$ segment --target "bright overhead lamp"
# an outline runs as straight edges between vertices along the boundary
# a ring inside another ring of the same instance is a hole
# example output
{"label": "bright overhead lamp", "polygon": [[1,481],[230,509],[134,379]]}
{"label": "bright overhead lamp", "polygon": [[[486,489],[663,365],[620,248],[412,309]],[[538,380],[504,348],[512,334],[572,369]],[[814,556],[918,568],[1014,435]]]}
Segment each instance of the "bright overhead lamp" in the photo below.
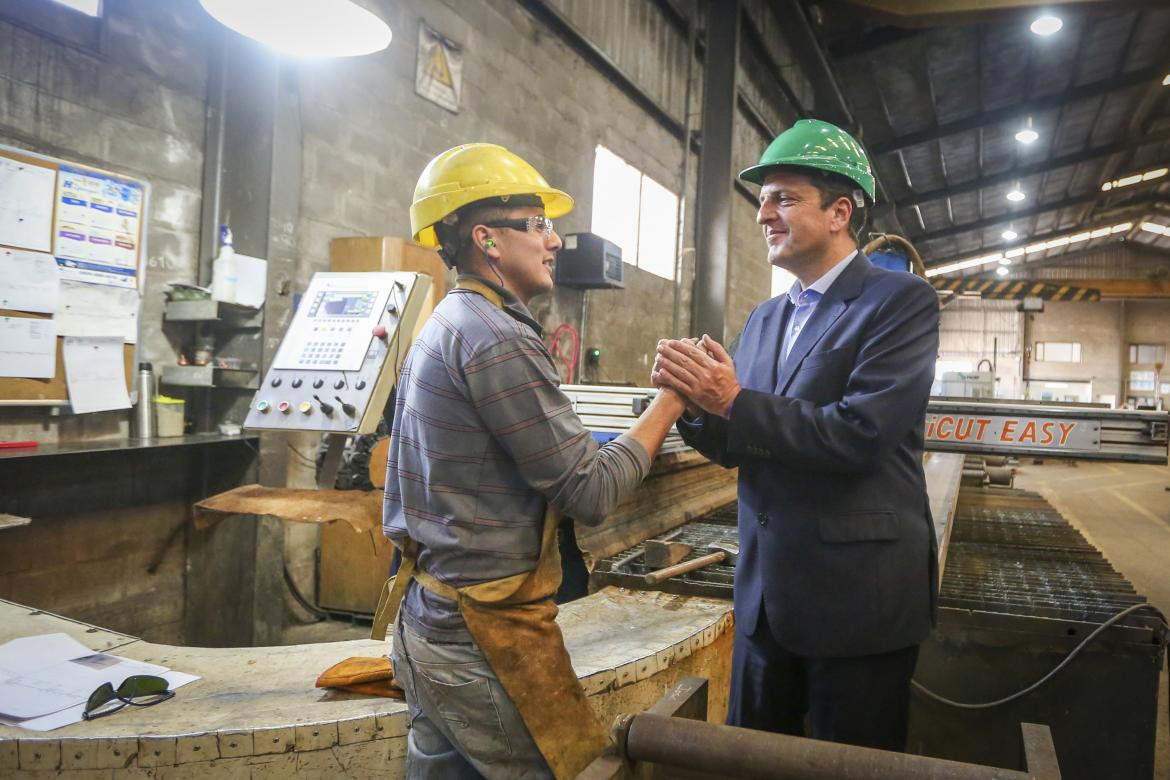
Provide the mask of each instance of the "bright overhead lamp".
{"label": "bright overhead lamp", "polygon": [[1107,192],[1113,189],[1129,186],[1139,183],[1149,181],[1163,177],[1170,173],[1170,168],[1164,167],[1149,170],[1143,173],[1135,173],[1106,182],[1101,185],[1101,190]]}
{"label": "bright overhead lamp", "polygon": [[220,23],[285,55],[308,59],[365,55],[384,49],[389,45],[392,35],[390,28],[380,17],[351,0],[199,0],[205,10]]}
{"label": "bright overhead lamp", "polygon": [[1053,35],[1063,27],[1063,22],[1061,18],[1054,15],[1046,14],[1035,19],[1030,26],[1030,30],[1035,34],[1042,37]]}
{"label": "bright overhead lamp", "polygon": [[1170,86],[1170,74],[1167,74],[1163,79],[1161,83],[1164,86]]}
{"label": "bright overhead lamp", "polygon": [[1007,193],[1006,196],[1007,200],[1014,202],[1019,202],[1024,200],[1026,196],[1020,188],[1020,184],[1017,181],[1012,190]]}
{"label": "bright overhead lamp", "polygon": [[1018,233],[1010,228],[1003,231],[1001,237],[1005,240],[1010,241],[1018,238]]}
{"label": "bright overhead lamp", "polygon": [[1008,266],[1012,264],[1011,260],[1006,255],[1000,258],[998,262],[1002,266]]}
{"label": "bright overhead lamp", "polygon": [[1170,234],[1170,228],[1157,223],[1147,222],[1143,222],[1141,225],[1141,230],[1165,236]]}
{"label": "bright overhead lamp", "polygon": [[1034,143],[1039,137],[1038,132],[1033,129],[1033,121],[1031,117],[1028,117],[1025,127],[1019,130],[1014,136],[1017,141],[1023,144],[1028,145]]}
{"label": "bright overhead lamp", "polygon": [[998,276],[1005,276],[1009,273],[1009,269],[1005,265],[1001,265],[995,269]]}
{"label": "bright overhead lamp", "polygon": [[[1088,231],[1083,230],[1078,233],[1060,236],[1025,246],[1018,246],[1003,252],[968,258],[928,269],[926,273],[927,277],[932,277],[977,266],[995,263],[1001,268],[1010,265],[1012,259],[1026,255],[1030,255],[1088,240],[1125,232],[1133,228],[1133,222],[1124,222]],[[1162,235],[1170,236],[1170,227],[1150,222],[1143,222],[1140,227],[1144,230]]]}

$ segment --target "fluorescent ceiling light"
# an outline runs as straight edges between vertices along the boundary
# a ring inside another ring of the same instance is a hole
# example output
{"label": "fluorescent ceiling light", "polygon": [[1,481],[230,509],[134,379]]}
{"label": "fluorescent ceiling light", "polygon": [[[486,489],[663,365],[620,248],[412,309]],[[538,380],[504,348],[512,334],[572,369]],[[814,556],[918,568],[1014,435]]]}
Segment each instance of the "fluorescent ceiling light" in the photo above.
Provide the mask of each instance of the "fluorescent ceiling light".
{"label": "fluorescent ceiling light", "polygon": [[1112,226],[1110,232],[1114,234],[1127,231],[1132,228],[1132,223],[1128,222]]}
{"label": "fluorescent ceiling light", "polygon": [[1145,222],[1141,224],[1141,230],[1161,235],[1170,235],[1170,228],[1157,223]]}
{"label": "fluorescent ceiling light", "polygon": [[1039,242],[1025,247],[1025,251],[1027,254],[1031,254],[1046,250],[1047,246],[1045,242]]}
{"label": "fluorescent ceiling light", "polygon": [[1018,236],[1017,232],[1011,229],[1006,229],[1001,235],[1003,239],[1008,241],[1016,239]]}
{"label": "fluorescent ceiling light", "polygon": [[1034,20],[1030,26],[1030,30],[1035,34],[1039,36],[1049,36],[1059,31],[1063,26],[1063,22],[1061,18],[1053,15],[1043,15]]}
{"label": "fluorescent ceiling light", "polygon": [[1025,254],[1025,249],[1022,247],[1018,247],[1007,251],[1003,254],[1005,258],[1013,258],[1018,257]]}
{"label": "fluorescent ceiling light", "polygon": [[1005,276],[1009,273],[1009,269],[1005,266],[1001,265],[996,270],[996,274],[1000,276]]}
{"label": "fluorescent ceiling light", "polygon": [[220,23],[283,54],[305,59],[362,55],[382,50],[389,45],[392,35],[389,26],[379,17],[350,0],[199,0],[205,10]]}
{"label": "fluorescent ceiling light", "polygon": [[1012,260],[1005,256],[998,261],[1001,266],[1007,266],[1011,265],[1011,261]]}
{"label": "fluorescent ceiling light", "polygon": [[[949,264],[928,269],[926,274],[928,278],[991,263],[997,263],[1001,268],[1011,264],[1012,259],[1028,254],[1033,254],[1088,240],[1128,231],[1133,227],[1133,222],[1125,222],[1088,231],[1082,231],[1074,234],[1055,237],[1045,241],[1041,241],[1022,247],[1018,246],[1001,253],[996,253],[959,260]],[[1145,222],[1140,226],[1144,230],[1162,235],[1170,236],[1170,226],[1165,226],[1155,223]]]}
{"label": "fluorescent ceiling light", "polygon": [[96,17],[100,15],[100,0],[55,0],[59,3],[89,16]]}
{"label": "fluorescent ceiling light", "polygon": [[1076,243],[1090,239],[1091,233],[1087,231],[1081,233],[1075,234],[1069,237],[1069,243]]}
{"label": "fluorescent ceiling light", "polygon": [[1141,173],[1132,174],[1106,182],[1101,185],[1101,191],[1109,191],[1115,188],[1130,186],[1139,183],[1154,180],[1165,176],[1170,172],[1170,168],[1164,167],[1160,167]]}

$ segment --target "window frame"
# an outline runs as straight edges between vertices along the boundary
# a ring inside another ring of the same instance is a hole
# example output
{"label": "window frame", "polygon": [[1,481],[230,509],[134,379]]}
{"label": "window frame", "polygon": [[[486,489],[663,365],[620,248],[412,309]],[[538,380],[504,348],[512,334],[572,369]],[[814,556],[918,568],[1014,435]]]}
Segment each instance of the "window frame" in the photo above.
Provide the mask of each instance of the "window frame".
{"label": "window frame", "polygon": [[[1081,342],[1036,341],[1033,348],[1033,358],[1034,362],[1080,364],[1083,359],[1083,348]],[[1047,355],[1050,349],[1059,345],[1060,347],[1069,346],[1070,359],[1055,358]]]}
{"label": "window frame", "polygon": [[[635,202],[634,234],[631,247],[622,245],[622,262],[673,284],[677,283],[675,275],[678,260],[677,255],[677,239],[679,228],[679,206],[682,197],[668,186],[648,174],[613,150],[600,143],[595,145],[595,151],[593,171],[593,198],[590,231],[610,241],[618,242],[597,226],[597,210],[599,176],[598,165],[602,152],[615,159],[637,174],[638,180]],[[643,202],[648,182],[673,198],[673,214],[669,234],[669,244],[671,248],[671,262],[669,266],[670,276],[665,275],[643,263],[642,253],[644,218]]]}

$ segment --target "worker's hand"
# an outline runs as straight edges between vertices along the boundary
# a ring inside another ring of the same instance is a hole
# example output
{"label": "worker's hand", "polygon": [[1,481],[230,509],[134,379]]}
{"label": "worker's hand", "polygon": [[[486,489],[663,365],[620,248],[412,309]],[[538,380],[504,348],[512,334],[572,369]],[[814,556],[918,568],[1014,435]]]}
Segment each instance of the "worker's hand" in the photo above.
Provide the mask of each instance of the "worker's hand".
{"label": "worker's hand", "polygon": [[705,334],[697,343],[687,340],[659,340],[656,359],[651,379],[655,386],[670,388],[684,395],[693,404],[711,414],[727,417],[732,403],[741,389],[736,377],[733,360],[722,346]]}
{"label": "worker's hand", "polygon": [[[679,393],[674,389],[667,386],[661,383],[658,378],[662,357],[656,352],[655,361],[651,373],[651,385],[663,391],[668,390],[681,398],[684,404],[684,409],[688,417],[693,418],[698,417],[702,410],[687,398]],[[697,345],[700,339],[697,337],[679,339],[685,344]],[[667,340],[659,340],[659,346]]]}
{"label": "worker's hand", "polygon": [[663,387],[652,401],[652,405],[657,405],[664,406],[668,411],[671,417],[676,418],[682,415],[684,411],[688,406],[687,399],[676,391],[668,387]]}

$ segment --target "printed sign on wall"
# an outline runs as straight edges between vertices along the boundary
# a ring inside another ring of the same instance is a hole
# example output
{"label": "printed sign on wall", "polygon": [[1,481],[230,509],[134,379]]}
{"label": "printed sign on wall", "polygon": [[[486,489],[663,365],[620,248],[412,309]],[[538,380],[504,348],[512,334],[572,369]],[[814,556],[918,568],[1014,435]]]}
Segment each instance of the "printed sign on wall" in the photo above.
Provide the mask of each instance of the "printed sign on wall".
{"label": "printed sign on wall", "polygon": [[452,112],[458,112],[461,94],[462,74],[462,47],[439,34],[424,23],[420,23],[418,42],[418,55],[416,71],[416,94]]}
{"label": "printed sign on wall", "polygon": [[139,184],[90,170],[60,165],[53,249],[63,280],[80,281],[129,288],[137,287],[138,245],[143,204],[143,188]]}

